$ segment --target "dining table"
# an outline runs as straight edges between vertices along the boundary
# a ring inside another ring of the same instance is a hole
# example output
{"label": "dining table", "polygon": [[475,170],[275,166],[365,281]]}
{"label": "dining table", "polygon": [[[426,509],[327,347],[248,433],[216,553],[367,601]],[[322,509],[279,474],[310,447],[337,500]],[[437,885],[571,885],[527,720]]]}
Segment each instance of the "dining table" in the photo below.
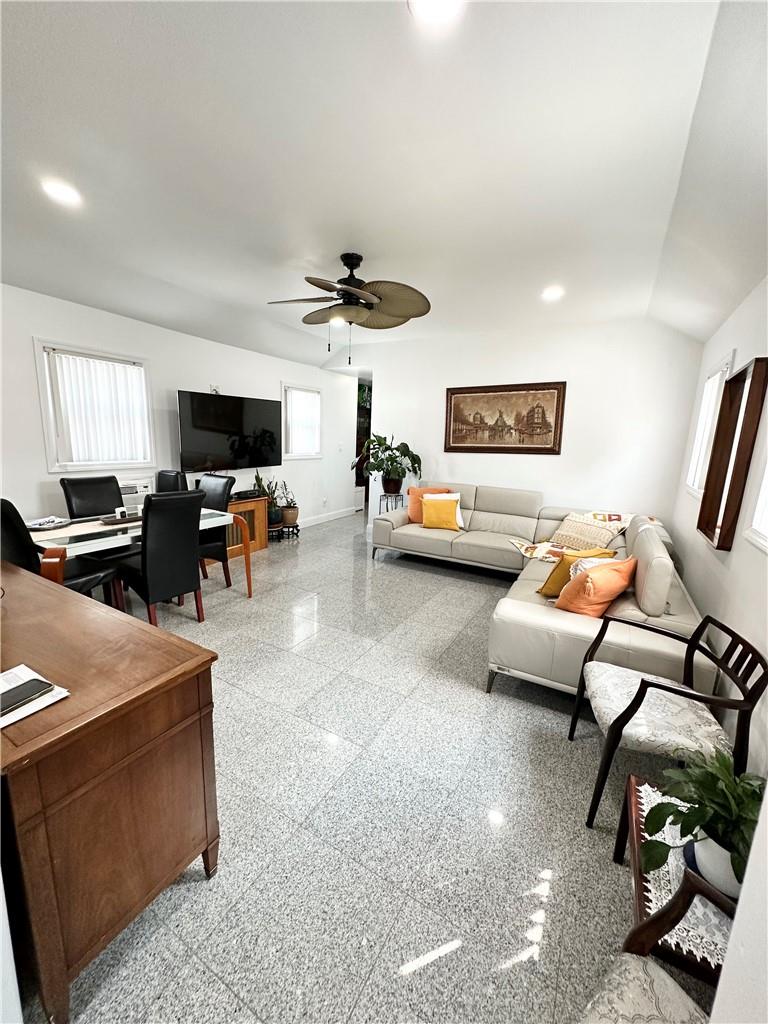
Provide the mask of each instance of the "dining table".
{"label": "dining table", "polygon": [[[101,551],[118,550],[122,547],[129,548],[141,540],[142,528],[141,507],[128,518],[119,520],[112,516],[93,517],[73,520],[47,528],[30,528],[35,543],[44,550],[47,560],[56,559],[62,562],[66,559]],[[247,520],[242,516],[232,512],[203,508],[200,514],[200,531],[212,528],[233,525],[239,530],[244,558],[248,598],[252,597],[252,587],[250,553],[250,532]]]}

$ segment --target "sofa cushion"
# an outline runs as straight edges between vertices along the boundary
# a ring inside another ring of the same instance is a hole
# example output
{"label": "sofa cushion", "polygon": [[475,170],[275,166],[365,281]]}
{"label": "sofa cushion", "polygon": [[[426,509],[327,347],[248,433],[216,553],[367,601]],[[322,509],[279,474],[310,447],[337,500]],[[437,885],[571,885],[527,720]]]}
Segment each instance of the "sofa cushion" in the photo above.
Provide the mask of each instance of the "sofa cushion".
{"label": "sofa cushion", "polygon": [[532,540],[535,532],[538,510],[541,500],[540,492],[523,491],[500,487],[478,486],[475,497],[473,517],[467,529],[510,535]]}
{"label": "sofa cushion", "polygon": [[567,507],[555,506],[543,506],[538,513],[537,524],[534,538],[537,542],[545,540],[549,540],[560,526],[567,515],[573,512],[583,513],[588,510]]}
{"label": "sofa cushion", "polygon": [[451,557],[452,542],[462,535],[452,530],[438,529],[426,529],[423,525],[410,523],[392,531],[389,542],[392,546],[401,550],[443,557]]}
{"label": "sofa cushion", "polygon": [[581,573],[568,582],[562,590],[556,602],[556,608],[598,618],[603,615],[611,603],[631,585],[636,568],[636,559],[630,558],[625,560],[606,560],[605,564],[586,572]]}
{"label": "sofa cushion", "polygon": [[636,599],[641,610],[648,615],[658,616],[664,614],[671,584],[674,576],[674,566],[667,550],[653,527],[647,526],[636,534],[631,548],[633,557],[637,558],[637,568],[634,586]]}
{"label": "sofa cushion", "polygon": [[454,497],[449,501],[438,500],[439,496],[435,495],[422,502],[423,522],[424,529],[439,529],[459,532],[460,526],[458,508],[458,496]]}
{"label": "sofa cushion", "polygon": [[541,587],[541,592],[544,597],[551,598],[558,597],[565,586],[576,573],[572,573],[572,567],[579,562],[588,561],[591,565],[585,565],[583,570],[599,564],[601,560],[614,558],[614,552],[607,549],[596,548],[576,553],[564,552]]}
{"label": "sofa cushion", "polygon": [[457,492],[461,494],[461,498],[460,505],[463,510],[473,510],[475,507],[475,497],[478,489],[476,485],[455,483],[438,481],[428,481],[423,485],[433,488],[444,488],[452,492]]}
{"label": "sofa cushion", "polygon": [[444,493],[449,493],[447,488],[415,487],[409,487],[407,491],[408,501],[407,508],[409,521],[413,523],[423,523],[422,499],[425,494]]}
{"label": "sofa cushion", "polygon": [[470,530],[470,531],[457,536],[454,541],[452,551],[453,557],[468,561],[500,566],[505,568],[516,569],[523,568],[523,559],[520,553],[509,541],[508,537],[499,533]]}
{"label": "sofa cushion", "polygon": [[605,547],[626,529],[632,517],[619,513],[593,511],[585,513],[569,513],[551,538],[552,542],[577,550],[598,547]]}

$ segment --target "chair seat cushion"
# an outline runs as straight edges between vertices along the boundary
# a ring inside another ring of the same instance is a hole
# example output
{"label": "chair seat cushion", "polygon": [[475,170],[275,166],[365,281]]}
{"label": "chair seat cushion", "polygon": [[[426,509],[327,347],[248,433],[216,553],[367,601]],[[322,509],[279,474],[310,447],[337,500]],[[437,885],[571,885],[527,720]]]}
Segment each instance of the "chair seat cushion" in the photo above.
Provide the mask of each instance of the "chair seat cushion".
{"label": "chair seat cushion", "polygon": [[101,567],[96,563],[80,558],[75,557],[66,560],[64,564],[64,584],[68,589],[81,593],[89,593],[97,587],[110,582],[115,578],[116,572],[112,565]]}
{"label": "chair seat cushion", "polygon": [[[649,688],[640,708],[624,728],[621,741],[621,747],[684,759],[692,752],[701,752],[710,757],[717,748],[729,753],[732,749],[730,740],[706,705],[679,695]],[[604,734],[618,715],[628,706],[638,689],[642,678],[679,685],[671,679],[603,662],[592,661],[584,665],[584,679],[594,715]]]}
{"label": "chair seat cushion", "polygon": [[706,1024],[707,1018],[703,1011],[679,986],[664,969],[649,957],[642,957],[631,954],[621,954],[614,962],[605,977],[600,990],[589,1003],[580,1019],[580,1024],[661,1024]]}

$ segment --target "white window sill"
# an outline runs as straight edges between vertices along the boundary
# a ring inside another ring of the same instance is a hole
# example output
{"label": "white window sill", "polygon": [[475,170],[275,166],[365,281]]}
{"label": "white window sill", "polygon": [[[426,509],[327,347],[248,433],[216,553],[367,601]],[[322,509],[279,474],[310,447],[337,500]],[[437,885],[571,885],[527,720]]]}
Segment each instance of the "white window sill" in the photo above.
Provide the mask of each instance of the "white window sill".
{"label": "white window sill", "polygon": [[768,537],[752,527],[749,527],[743,534],[746,539],[755,546],[764,552],[768,553]]}
{"label": "white window sill", "polygon": [[685,487],[688,493],[697,500],[701,501],[703,494],[703,489],[699,490],[692,487],[688,484],[686,484]]}
{"label": "white window sill", "polygon": [[323,458],[322,454],[293,454],[283,453],[283,461],[315,460],[319,460]]}
{"label": "white window sill", "polygon": [[137,472],[144,473],[155,469],[156,463],[152,462],[110,463],[94,463],[85,464],[81,463],[55,463],[49,466],[48,472],[51,474],[108,472],[115,473]]}

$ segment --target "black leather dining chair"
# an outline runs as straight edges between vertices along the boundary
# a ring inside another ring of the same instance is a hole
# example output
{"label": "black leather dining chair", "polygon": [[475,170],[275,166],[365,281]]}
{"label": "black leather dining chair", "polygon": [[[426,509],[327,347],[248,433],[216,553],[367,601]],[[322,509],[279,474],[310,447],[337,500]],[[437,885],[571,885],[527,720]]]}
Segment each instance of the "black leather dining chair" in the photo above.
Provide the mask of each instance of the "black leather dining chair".
{"label": "black leather dining chair", "polygon": [[122,593],[114,566],[104,566],[78,557],[67,559],[65,548],[38,548],[16,507],[8,499],[0,499],[0,557],[5,561],[55,582],[61,583],[68,589],[90,596],[99,585],[103,587],[105,602],[123,611]]}
{"label": "black leather dining chair", "polygon": [[[226,533],[228,527],[222,526],[200,531],[199,548],[200,570],[204,579],[208,578],[205,559],[221,562],[227,588],[232,585],[228,559],[228,551]],[[202,474],[198,485],[205,495],[203,503],[204,508],[227,512],[230,496],[237,478],[231,476],[221,476],[213,474]]]}
{"label": "black leather dining chair", "polygon": [[115,509],[125,504],[116,476],[101,476],[97,477],[60,477],[60,484],[63,490],[69,518],[73,520],[101,516],[114,513]]}
{"label": "black leather dining chair", "polygon": [[204,496],[202,490],[183,492],[147,495],[144,500],[140,554],[114,562],[120,579],[146,603],[149,622],[157,626],[156,604],[177,597],[181,606],[186,593],[194,593],[198,622],[204,621],[198,557],[198,536]]}
{"label": "black leather dining chair", "polygon": [[188,489],[186,474],[180,471],[172,470],[159,470],[156,475],[156,493],[181,492],[186,492]]}

